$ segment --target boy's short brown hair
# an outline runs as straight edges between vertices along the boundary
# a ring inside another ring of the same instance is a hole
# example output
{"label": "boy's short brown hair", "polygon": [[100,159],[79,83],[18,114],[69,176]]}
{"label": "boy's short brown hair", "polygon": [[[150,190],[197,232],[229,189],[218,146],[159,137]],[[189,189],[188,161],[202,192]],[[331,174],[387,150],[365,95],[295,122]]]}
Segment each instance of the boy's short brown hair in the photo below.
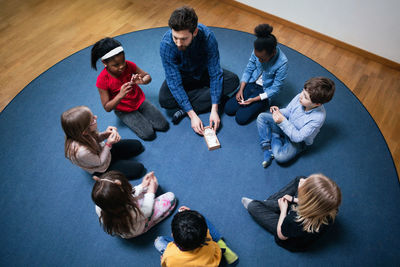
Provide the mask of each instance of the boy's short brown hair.
{"label": "boy's short brown hair", "polygon": [[197,27],[198,23],[198,18],[193,8],[192,8],[188,6],[183,6],[173,11],[173,12],[170,17],[168,24],[170,28],[176,31],[189,30],[190,33],[194,33]]}
{"label": "boy's short brown hair", "polygon": [[335,84],[331,79],[324,77],[316,77],[309,79],[304,85],[304,90],[305,90],[309,93],[311,101],[315,104],[323,104],[329,102],[332,98],[334,94],[335,90]]}

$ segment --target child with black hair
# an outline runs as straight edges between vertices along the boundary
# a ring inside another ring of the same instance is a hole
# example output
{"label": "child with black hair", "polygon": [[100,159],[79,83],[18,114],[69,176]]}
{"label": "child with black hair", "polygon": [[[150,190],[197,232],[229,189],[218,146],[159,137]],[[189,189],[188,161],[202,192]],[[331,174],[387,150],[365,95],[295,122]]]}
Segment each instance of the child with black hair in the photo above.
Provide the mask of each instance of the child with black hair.
{"label": "child with black hair", "polygon": [[235,264],[238,260],[238,256],[231,250],[226,245],[220,234],[208,220],[198,212],[190,209],[188,207],[182,206],[174,217],[171,224],[172,232],[172,237],[164,236],[158,236],[154,243],[157,250],[162,254],[161,263],[162,266],[219,266],[223,254],[228,264]]}
{"label": "child with black hair", "polygon": [[268,24],[259,24],[254,30],[257,38],[254,42],[254,49],[241,79],[239,91],[225,104],[225,113],[231,116],[235,115],[236,122],[241,125],[248,123],[252,119],[261,112],[266,110],[274,96],[278,94],[287,75],[288,66],[287,65],[288,60],[283,52],[277,45],[277,39],[272,33],[273,27]]}
{"label": "child with black hair", "polygon": [[151,76],[146,72],[139,68],[135,63],[125,60],[125,54],[122,46],[117,40],[107,37],[95,43],[91,51],[91,65],[93,69],[97,70],[96,63],[100,58],[105,67],[99,75],[96,83],[104,109],[108,112],[115,109],[115,114],[131,129],[143,140],[153,140],[156,136],[154,131],[167,131],[169,128],[169,124],[160,111],[150,102],[145,99],[145,95],[138,85],[141,84],[147,84],[151,82]]}

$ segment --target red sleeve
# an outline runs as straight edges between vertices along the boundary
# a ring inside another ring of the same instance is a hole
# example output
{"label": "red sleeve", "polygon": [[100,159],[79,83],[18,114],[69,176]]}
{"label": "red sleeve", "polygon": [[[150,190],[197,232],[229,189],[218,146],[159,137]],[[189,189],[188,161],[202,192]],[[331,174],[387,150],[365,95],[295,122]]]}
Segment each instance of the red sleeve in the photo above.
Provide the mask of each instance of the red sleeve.
{"label": "red sleeve", "polygon": [[136,73],[137,65],[133,62],[126,60],[128,66],[132,73]]}
{"label": "red sleeve", "polygon": [[103,70],[99,75],[97,78],[96,87],[103,90],[108,90],[108,81],[107,72],[104,68]]}

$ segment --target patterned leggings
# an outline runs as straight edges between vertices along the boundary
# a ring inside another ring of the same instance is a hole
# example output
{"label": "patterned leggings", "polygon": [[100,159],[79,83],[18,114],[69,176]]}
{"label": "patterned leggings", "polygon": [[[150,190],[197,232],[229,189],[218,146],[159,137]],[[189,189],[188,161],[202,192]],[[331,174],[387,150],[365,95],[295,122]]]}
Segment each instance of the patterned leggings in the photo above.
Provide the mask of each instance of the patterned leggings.
{"label": "patterned leggings", "polygon": [[[147,232],[150,229],[155,225],[167,217],[174,208],[176,204],[176,200],[175,196],[172,192],[168,192],[155,198],[153,207],[153,211],[150,217],[147,218],[145,226],[143,233]],[[139,204],[141,204],[142,198],[140,201],[139,199]]]}

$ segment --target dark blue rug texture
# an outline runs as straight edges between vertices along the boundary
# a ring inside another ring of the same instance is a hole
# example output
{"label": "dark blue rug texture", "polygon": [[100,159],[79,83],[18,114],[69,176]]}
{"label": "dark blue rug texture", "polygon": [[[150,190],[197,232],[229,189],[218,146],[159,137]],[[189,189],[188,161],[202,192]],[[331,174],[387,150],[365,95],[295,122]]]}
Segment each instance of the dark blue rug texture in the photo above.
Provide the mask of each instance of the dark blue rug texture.
{"label": "dark blue rug texture", "polygon": [[[204,139],[192,132],[188,117],[165,133],[159,133],[155,141],[144,143],[146,151],[136,158],[149,170],[154,170],[163,191],[173,191],[179,199],[179,205],[185,205],[197,210],[209,218],[222,233],[228,244],[240,257],[239,266],[399,266],[400,230],[400,189],[396,171],[386,143],[380,131],[368,112],[347,87],[323,67],[299,53],[285,46],[279,45],[289,59],[289,73],[277,105],[284,107],[303,87],[304,81],[314,76],[327,76],[336,82],[336,92],[332,101],[326,105],[327,119],[310,150],[289,164],[279,165],[275,162],[267,169],[261,168],[262,152],[259,146],[255,121],[245,126],[238,126],[233,117],[222,115],[222,128],[217,135],[223,148],[208,152]],[[122,138],[136,138],[135,134],[122,124],[113,112],[108,113],[103,110],[95,84],[96,78],[102,67],[96,72],[90,68],[90,48],[86,48],[63,60],[45,72],[27,86],[6,108],[0,115],[0,152],[1,172],[0,195],[0,266],[159,266],[160,257],[152,244],[157,235],[170,235],[170,217],[144,235],[129,241],[107,235],[100,226],[90,195],[94,183],[90,176],[64,158],[64,135],[60,125],[60,116],[63,111],[78,105],[87,105],[98,117],[98,127],[101,132],[109,125],[117,126]],[[277,246],[272,236],[253,221],[241,204],[241,196],[257,199],[264,199],[281,188],[297,175],[308,175],[321,172],[335,180],[342,189],[343,201],[334,228],[307,253],[291,253]],[[164,73],[159,54],[159,43],[167,28],[157,28],[130,33],[117,37],[125,49],[127,58],[152,75],[153,81],[142,88],[148,99],[158,107],[158,91],[164,79]],[[241,75],[248,61],[253,46],[254,36],[247,33],[219,28],[212,28],[218,40],[222,67]],[[209,113],[200,116],[207,125]]]}

